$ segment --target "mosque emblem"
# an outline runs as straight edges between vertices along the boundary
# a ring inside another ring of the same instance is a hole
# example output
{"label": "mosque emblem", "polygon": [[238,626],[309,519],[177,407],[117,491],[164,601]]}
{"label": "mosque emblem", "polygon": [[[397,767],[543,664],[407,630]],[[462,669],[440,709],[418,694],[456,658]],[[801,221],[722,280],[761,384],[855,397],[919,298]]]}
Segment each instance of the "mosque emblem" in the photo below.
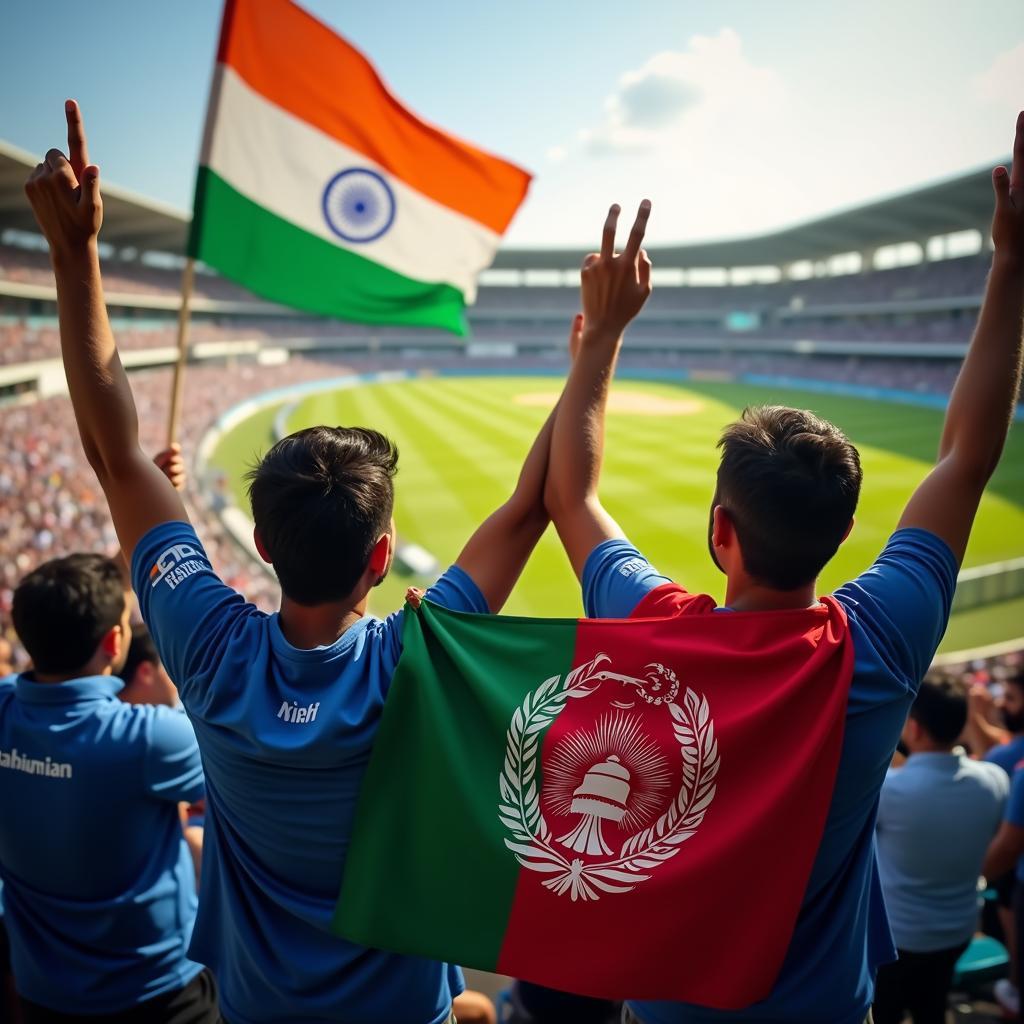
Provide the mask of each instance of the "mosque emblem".
{"label": "mosque emblem", "polygon": [[522,866],[543,876],[543,887],[575,900],[596,900],[605,894],[629,892],[680,851],[681,844],[695,834],[715,796],[720,757],[707,699],[690,688],[682,689],[674,671],[658,662],[645,666],[641,677],[615,672],[607,655],[601,654],[562,677],[551,677],[528,695],[514,713],[506,734],[506,758],[499,780],[499,816],[506,829],[505,844]]}

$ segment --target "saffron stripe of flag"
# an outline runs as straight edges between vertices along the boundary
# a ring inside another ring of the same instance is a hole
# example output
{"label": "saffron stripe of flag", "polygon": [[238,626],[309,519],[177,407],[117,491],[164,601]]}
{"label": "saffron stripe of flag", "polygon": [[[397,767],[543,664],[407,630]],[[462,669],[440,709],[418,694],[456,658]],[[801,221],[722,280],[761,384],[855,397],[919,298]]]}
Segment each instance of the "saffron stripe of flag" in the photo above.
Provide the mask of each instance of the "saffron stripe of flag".
{"label": "saffron stripe of flag", "polygon": [[362,322],[435,325],[464,334],[463,306],[475,297],[476,276],[491,262],[501,236],[525,195],[530,178],[525,172],[419,120],[393,98],[364,57],[336,34],[288,0],[227,0],[200,166],[189,253],[267,297],[291,305]]}
{"label": "saffron stripe of flag", "polygon": [[818,608],[758,615],[714,612],[709,598],[681,617],[625,621],[516,619],[456,613],[425,603],[418,612],[405,611],[403,646],[360,797],[335,918],[337,933],[366,945],[464,964],[592,997],[681,1000],[724,1009],[742,1008],[768,995],[784,959],[823,829],[838,767],[853,660],[845,615],[828,597]]}

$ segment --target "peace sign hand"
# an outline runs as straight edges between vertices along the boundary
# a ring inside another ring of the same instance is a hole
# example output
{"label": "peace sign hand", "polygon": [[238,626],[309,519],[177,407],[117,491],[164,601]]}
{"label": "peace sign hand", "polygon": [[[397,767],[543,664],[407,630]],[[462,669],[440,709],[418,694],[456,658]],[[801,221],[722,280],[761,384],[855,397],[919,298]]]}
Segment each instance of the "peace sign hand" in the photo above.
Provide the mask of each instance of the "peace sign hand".
{"label": "peace sign hand", "polygon": [[584,337],[595,335],[618,338],[628,324],[640,311],[651,292],[651,263],[646,253],[641,247],[651,209],[651,202],[645,199],[640,205],[624,251],[617,256],[614,251],[614,242],[620,207],[616,204],[610,208],[603,230],[601,252],[589,254],[584,261],[581,273],[581,292],[583,309]]}

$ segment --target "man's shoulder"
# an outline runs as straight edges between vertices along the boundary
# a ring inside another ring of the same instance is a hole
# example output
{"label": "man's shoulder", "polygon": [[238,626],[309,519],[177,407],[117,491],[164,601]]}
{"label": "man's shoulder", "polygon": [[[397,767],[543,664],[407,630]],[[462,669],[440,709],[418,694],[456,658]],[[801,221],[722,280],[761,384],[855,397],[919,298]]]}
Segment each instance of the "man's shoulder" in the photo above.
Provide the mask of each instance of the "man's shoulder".
{"label": "man's shoulder", "polygon": [[964,775],[974,778],[981,787],[998,795],[1005,795],[1009,789],[1009,778],[1005,770],[996,763],[986,760],[976,760],[962,755],[961,760],[961,771]]}

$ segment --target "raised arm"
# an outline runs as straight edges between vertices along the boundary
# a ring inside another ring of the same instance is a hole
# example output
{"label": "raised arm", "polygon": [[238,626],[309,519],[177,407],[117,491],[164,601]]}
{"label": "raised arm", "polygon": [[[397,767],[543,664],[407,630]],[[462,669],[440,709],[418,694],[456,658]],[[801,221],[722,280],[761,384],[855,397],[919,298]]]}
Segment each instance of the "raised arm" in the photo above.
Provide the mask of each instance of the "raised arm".
{"label": "raised arm", "polygon": [[936,465],[911,498],[900,521],[900,527],[921,527],[944,539],[958,560],[962,561],[982,493],[998,463],[1012,419],[1020,389],[1024,324],[1024,111],[1017,118],[1011,173],[1000,167],[994,170],[995,210],[992,226],[994,254],[977,327],[949,401]]}
{"label": "raised arm", "polygon": [[104,301],[97,246],[102,217],[98,167],[89,163],[81,114],[75,101],[66,102],[69,158],[54,148],[30,175],[25,190],[40,228],[48,241],[56,282],[62,355],[73,407],[84,451],[105,493],[122,550],[129,559],[136,543],[149,529],[167,520],[188,520],[180,496],[161,470],[144,454],[139,445],[137,415],[127,376],[119,359]]}
{"label": "raised arm", "polygon": [[587,255],[581,273],[583,331],[579,353],[574,362],[557,412],[545,496],[545,503],[576,574],[580,579],[589,553],[602,541],[623,535],[598,498],[598,487],[603,454],[608,391],[626,325],[637,315],[651,292],[651,263],[641,248],[651,205],[645,200],[640,207],[623,254],[615,255],[613,246],[620,207],[612,205],[603,228],[601,252]]}
{"label": "raised arm", "polygon": [[[523,464],[517,484],[511,497],[480,525],[466,544],[456,561],[457,565],[469,574],[485,598],[491,613],[500,611],[550,520],[544,504],[544,489],[547,476],[552,435],[560,400],[552,410],[537,436]],[[574,357],[579,348],[582,329],[582,316],[576,316],[571,326],[569,342],[570,354]]]}

